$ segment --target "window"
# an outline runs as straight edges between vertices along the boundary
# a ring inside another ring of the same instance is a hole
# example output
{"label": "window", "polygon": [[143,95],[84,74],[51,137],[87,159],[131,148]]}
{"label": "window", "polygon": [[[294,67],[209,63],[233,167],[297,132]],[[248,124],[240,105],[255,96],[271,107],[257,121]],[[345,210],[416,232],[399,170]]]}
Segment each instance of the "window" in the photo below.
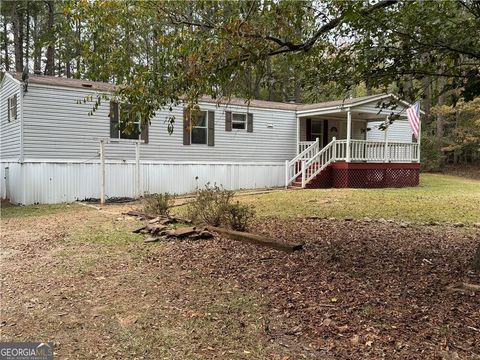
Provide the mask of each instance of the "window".
{"label": "window", "polygon": [[233,113],[232,116],[232,128],[234,129],[238,129],[245,130],[246,128],[246,114]]}
{"label": "window", "polygon": [[207,144],[208,135],[207,120],[207,111],[199,111],[196,115],[192,116],[192,122],[191,127],[192,125],[191,136],[191,144]]}
{"label": "window", "polygon": [[126,113],[128,110],[128,106],[124,105],[120,106],[119,129],[119,139],[128,139],[139,140],[141,131],[140,130],[141,125],[139,119],[133,123],[129,123],[125,121],[127,117]]}
{"label": "window", "polygon": [[8,98],[8,120],[9,122],[17,119],[17,96],[16,94]]}
{"label": "window", "polygon": [[127,122],[127,113],[129,105],[125,104],[120,104],[114,101],[110,101],[110,138],[117,139],[126,139],[137,140],[141,139],[146,143],[148,143],[148,123],[143,124],[143,130],[142,127],[141,121],[138,117],[134,122]]}

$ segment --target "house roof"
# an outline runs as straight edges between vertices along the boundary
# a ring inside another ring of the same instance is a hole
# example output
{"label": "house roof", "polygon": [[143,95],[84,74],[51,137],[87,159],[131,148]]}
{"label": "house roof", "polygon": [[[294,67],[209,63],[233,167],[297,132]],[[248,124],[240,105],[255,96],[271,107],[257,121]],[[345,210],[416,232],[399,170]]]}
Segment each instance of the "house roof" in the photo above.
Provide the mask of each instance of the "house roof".
{"label": "house roof", "polygon": [[[316,110],[351,107],[361,104],[390,97],[395,97],[391,94],[373,95],[318,103],[306,104],[286,103],[282,102],[259,100],[247,100],[239,98],[221,99],[214,99],[206,95],[200,99],[201,102],[226,104],[230,105],[245,106],[260,108],[284,110],[303,112],[307,112],[310,110]],[[83,89],[89,90],[106,91],[108,92],[116,90],[116,86],[110,83],[104,82],[49,76],[35,75],[29,74],[29,83]],[[13,74],[14,79],[21,80],[21,74]]]}
{"label": "house roof", "polygon": [[[28,82],[36,84],[48,85],[57,86],[73,88],[78,88],[103,91],[112,91],[115,89],[115,85],[110,83],[69,78],[65,78],[52,76],[47,76],[35,75],[29,74]],[[22,75],[18,73],[12,75],[18,80],[22,80]]]}
{"label": "house roof", "polygon": [[297,106],[297,110],[300,111],[306,110],[319,109],[339,107],[348,107],[357,105],[360,103],[366,103],[377,99],[381,99],[394,96],[390,94],[375,94],[377,95],[372,95],[360,97],[343,99],[344,100],[338,100],[318,103],[306,104],[302,104]]}

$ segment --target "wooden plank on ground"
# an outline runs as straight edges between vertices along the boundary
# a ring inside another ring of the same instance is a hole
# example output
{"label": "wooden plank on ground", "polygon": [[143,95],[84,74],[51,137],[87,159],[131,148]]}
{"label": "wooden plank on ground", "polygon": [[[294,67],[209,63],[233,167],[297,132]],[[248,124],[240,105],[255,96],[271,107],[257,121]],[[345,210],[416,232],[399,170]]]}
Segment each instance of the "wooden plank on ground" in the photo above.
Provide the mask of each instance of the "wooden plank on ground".
{"label": "wooden plank on ground", "polygon": [[208,226],[209,230],[225,235],[234,240],[245,242],[268,247],[287,252],[292,252],[300,250],[303,248],[304,243],[289,243],[281,240],[268,238],[263,236],[245,232],[236,231],[228,229],[218,227]]}

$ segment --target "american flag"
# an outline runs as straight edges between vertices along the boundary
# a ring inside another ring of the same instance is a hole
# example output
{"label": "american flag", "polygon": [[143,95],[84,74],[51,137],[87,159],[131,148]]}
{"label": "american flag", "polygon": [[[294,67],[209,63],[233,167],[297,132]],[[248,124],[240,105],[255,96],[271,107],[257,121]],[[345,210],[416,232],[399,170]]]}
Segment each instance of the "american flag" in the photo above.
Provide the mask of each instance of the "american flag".
{"label": "american flag", "polygon": [[417,102],[406,110],[407,114],[407,115],[410,126],[416,139],[418,139],[419,135],[420,119],[420,106],[419,102]]}

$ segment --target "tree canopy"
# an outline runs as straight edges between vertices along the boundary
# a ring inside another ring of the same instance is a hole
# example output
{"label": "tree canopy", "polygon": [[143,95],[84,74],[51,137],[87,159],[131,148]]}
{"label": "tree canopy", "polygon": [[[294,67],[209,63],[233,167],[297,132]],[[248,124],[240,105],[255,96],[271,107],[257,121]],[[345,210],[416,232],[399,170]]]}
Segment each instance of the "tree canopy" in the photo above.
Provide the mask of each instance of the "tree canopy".
{"label": "tree canopy", "polygon": [[[19,72],[25,66],[46,74],[113,82],[121,85],[117,95],[132,104],[131,113],[147,122],[159,109],[171,106],[182,99],[194,105],[200,96],[207,95],[217,98],[234,96],[282,101],[312,102],[342,97],[390,91],[409,101],[420,100],[428,115],[432,106],[455,106],[458,101],[470,101],[480,94],[480,4],[472,0],[439,1],[373,0],[358,1],[330,0],[281,1],[277,0],[223,1],[152,1],[76,0],[38,2],[22,0],[7,3],[2,8],[3,36],[2,57],[4,70],[10,70],[12,63]],[[429,117],[425,129],[437,137],[438,149],[448,149],[443,142],[445,116],[437,112],[436,118]]]}

